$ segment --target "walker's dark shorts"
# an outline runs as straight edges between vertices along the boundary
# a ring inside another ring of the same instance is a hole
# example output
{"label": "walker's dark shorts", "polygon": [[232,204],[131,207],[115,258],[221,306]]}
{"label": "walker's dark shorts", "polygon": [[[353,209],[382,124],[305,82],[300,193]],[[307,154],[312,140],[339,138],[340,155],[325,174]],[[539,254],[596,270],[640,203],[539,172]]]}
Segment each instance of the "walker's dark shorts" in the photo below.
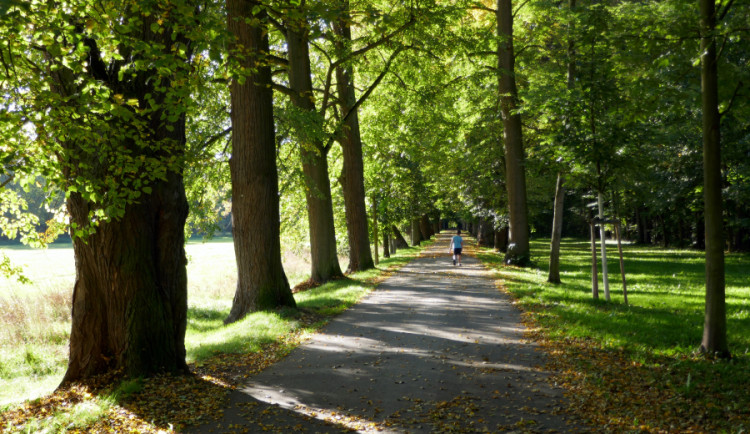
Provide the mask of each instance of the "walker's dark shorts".
{"label": "walker's dark shorts", "polygon": [[461,255],[462,251],[462,248],[454,248],[454,254],[457,255]]}

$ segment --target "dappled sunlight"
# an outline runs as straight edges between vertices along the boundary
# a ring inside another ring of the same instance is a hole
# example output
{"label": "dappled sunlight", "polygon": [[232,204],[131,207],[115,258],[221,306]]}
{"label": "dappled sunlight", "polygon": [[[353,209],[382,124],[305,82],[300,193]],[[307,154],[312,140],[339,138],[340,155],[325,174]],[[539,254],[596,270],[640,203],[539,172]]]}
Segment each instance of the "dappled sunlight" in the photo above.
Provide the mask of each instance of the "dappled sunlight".
{"label": "dappled sunlight", "polygon": [[333,319],[325,329],[271,368],[250,379],[247,386],[233,395],[234,402],[261,402],[285,411],[313,417],[364,432],[382,430],[393,431],[393,426],[409,426],[404,417],[433,411],[449,402],[472,402],[483,407],[481,424],[491,431],[497,428],[489,421],[517,421],[534,416],[521,412],[495,412],[498,402],[491,399],[514,395],[545,416],[538,420],[555,419],[536,402],[561,395],[542,380],[551,374],[542,369],[543,355],[525,339],[520,313],[495,286],[493,273],[487,271],[475,258],[465,255],[463,267],[453,266],[443,246],[432,246],[418,259],[396,272],[353,308]]}

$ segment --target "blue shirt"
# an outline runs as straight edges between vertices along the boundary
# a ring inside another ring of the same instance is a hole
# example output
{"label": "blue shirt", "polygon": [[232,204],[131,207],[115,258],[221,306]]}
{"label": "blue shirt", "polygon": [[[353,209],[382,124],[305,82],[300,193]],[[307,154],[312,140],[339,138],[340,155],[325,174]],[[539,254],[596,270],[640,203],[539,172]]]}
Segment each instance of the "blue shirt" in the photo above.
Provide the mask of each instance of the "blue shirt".
{"label": "blue shirt", "polygon": [[454,235],[452,239],[453,248],[462,248],[462,244],[463,240],[461,236],[457,235]]}

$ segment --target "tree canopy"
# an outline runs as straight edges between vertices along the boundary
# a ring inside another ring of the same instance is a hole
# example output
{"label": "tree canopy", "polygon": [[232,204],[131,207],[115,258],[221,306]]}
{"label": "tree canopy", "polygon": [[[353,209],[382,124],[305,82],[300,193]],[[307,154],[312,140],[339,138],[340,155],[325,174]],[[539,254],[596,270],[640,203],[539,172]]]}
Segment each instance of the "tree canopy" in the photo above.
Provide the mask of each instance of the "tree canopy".
{"label": "tree canopy", "polygon": [[[372,226],[366,211],[376,206],[380,227],[406,230],[416,219],[451,220],[477,233],[482,225],[492,232],[510,231],[510,243],[522,245],[514,262],[522,264],[543,258],[528,258],[528,236],[546,237],[551,233],[556,179],[564,177],[567,199],[560,215],[564,236],[587,236],[597,199],[601,199],[603,218],[621,225],[624,235],[636,242],[736,250],[750,250],[750,89],[750,2],[702,0],[702,10],[685,0],[651,2],[435,0],[391,1],[277,0],[227,4],[191,0],[1,1],[0,47],[2,228],[4,237],[41,245],[66,230],[76,242],[80,253],[107,241],[106,235],[154,221],[152,250],[174,248],[160,244],[168,237],[173,246],[194,233],[208,235],[240,223],[250,233],[273,226],[283,248],[307,253],[312,263],[311,280],[317,282],[342,276],[337,257],[348,254],[350,270],[371,267]],[[240,154],[239,128],[260,128],[254,122],[265,122],[265,159],[242,177],[266,173],[266,192],[279,200],[267,202],[270,219],[234,221],[240,182],[229,170]],[[179,341],[185,292],[172,284],[185,272],[181,249],[162,270],[166,255],[153,260],[154,285],[173,287],[173,296],[148,303],[171,306],[164,327]],[[715,110],[715,140],[714,190],[705,190],[703,171],[706,110]],[[237,115],[250,103],[235,96],[248,81],[263,95],[256,117]],[[701,65],[715,68],[715,97],[707,103],[706,72]],[[244,42],[234,23],[260,31]],[[6,259],[0,265],[5,274],[18,274],[18,269]],[[180,343],[176,342],[174,367],[180,369]],[[707,214],[710,200],[722,207]],[[286,281],[280,269],[274,279]]]}

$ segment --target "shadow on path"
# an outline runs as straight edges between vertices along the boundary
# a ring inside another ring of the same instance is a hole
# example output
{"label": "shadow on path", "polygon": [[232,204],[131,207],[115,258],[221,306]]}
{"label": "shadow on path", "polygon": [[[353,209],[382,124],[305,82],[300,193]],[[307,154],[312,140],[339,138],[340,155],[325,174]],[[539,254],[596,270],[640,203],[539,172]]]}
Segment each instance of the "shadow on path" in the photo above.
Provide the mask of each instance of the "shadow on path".
{"label": "shadow on path", "polygon": [[249,380],[246,386],[232,393],[231,404],[218,424],[195,427],[194,432],[290,432],[344,432],[348,431],[410,433],[427,432],[547,432],[582,431],[580,426],[570,425],[562,411],[563,390],[551,387],[547,380],[549,373],[542,370],[545,355],[524,339],[520,316],[507,296],[496,289],[491,275],[474,257],[464,256],[463,267],[453,266],[447,251],[450,235],[444,232],[423,255],[396,272],[361,302],[333,320],[320,332],[285,358]]}

